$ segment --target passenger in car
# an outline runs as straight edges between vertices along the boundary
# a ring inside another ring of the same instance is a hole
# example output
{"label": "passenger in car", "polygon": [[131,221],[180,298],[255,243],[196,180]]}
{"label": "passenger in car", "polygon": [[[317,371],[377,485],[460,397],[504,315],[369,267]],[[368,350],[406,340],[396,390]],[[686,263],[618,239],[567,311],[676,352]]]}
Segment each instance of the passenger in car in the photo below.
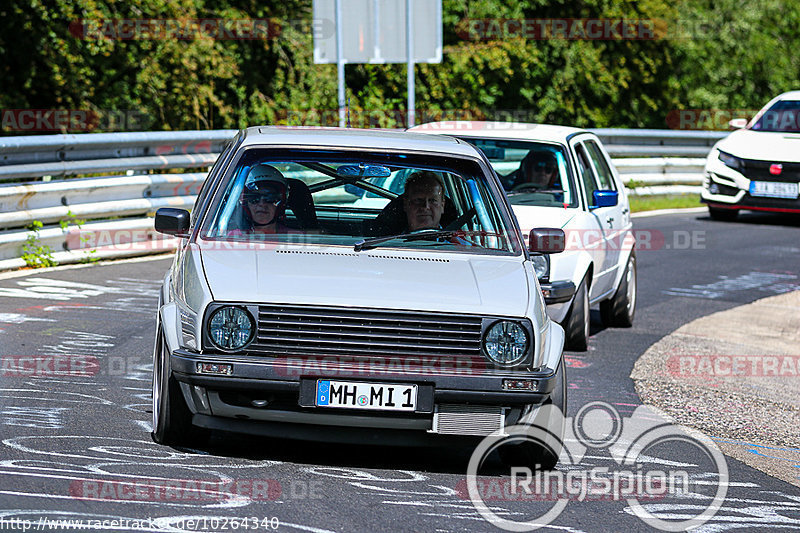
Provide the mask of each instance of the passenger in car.
{"label": "passenger in car", "polygon": [[410,175],[406,181],[403,204],[407,220],[407,231],[415,231],[423,229],[439,228],[445,204],[444,187],[440,178],[436,173],[429,171],[417,171]]}
{"label": "passenger in car", "polygon": [[[293,232],[284,224],[287,194],[287,181],[279,170],[268,164],[260,164],[255,166],[250,170],[243,189],[240,201],[246,226],[245,232],[266,234],[285,233]],[[230,234],[242,234],[241,230],[233,230]]]}

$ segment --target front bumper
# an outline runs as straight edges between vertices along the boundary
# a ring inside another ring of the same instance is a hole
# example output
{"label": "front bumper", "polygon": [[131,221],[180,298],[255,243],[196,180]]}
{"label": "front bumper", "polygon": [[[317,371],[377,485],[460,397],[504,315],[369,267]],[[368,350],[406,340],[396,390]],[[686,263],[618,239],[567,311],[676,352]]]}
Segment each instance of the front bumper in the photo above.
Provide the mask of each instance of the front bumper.
{"label": "front bumper", "polygon": [[707,172],[703,182],[703,188],[700,201],[713,208],[791,213],[800,213],[800,198],[793,199],[789,198],[777,198],[751,195],[747,185],[741,182],[743,178],[735,179],[725,176],[721,176],[713,172]]}
{"label": "front bumper", "polygon": [[[178,349],[170,357],[173,376],[179,382],[188,406],[194,414],[192,423],[208,428],[302,439],[311,438],[335,442],[391,442],[401,444],[428,444],[432,437],[473,437],[484,436],[514,423],[548,398],[556,385],[557,375],[554,369],[544,368],[538,371],[514,371],[491,369],[461,368],[450,371],[414,372],[400,368],[375,372],[366,365],[337,366],[334,370],[307,366],[302,359],[200,354]],[[319,408],[314,405],[316,379],[418,385],[417,409],[413,412],[370,411],[358,409]],[[443,434],[438,420],[454,408],[466,422],[453,434]],[[198,372],[198,363],[231,364],[233,371],[228,375],[207,375]],[[530,391],[504,390],[504,380],[529,380],[533,385]]]}
{"label": "front bumper", "polygon": [[541,283],[540,286],[542,290],[546,304],[548,305],[569,302],[573,297],[576,291],[576,285],[571,281],[555,281],[548,283]]}
{"label": "front bumper", "polygon": [[757,198],[745,193],[738,201],[734,202],[711,200],[704,198],[700,198],[702,202],[713,208],[737,210],[743,210],[762,211],[780,213],[800,213],[800,200],[793,200],[766,198]]}

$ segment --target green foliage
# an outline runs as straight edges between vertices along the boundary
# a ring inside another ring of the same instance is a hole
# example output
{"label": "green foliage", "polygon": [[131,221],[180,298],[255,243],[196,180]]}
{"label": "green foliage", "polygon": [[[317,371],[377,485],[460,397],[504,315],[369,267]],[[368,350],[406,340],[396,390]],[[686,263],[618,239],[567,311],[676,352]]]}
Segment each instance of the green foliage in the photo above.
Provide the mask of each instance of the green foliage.
{"label": "green foliage", "polygon": [[78,219],[69,209],[67,212],[67,218],[59,221],[59,225],[62,230],[67,230],[70,225],[73,225],[79,228],[86,223],[86,219]]}
{"label": "green foliage", "polygon": [[59,264],[54,260],[52,255],[53,251],[51,247],[42,244],[39,238],[39,233],[43,226],[41,221],[35,220],[26,227],[32,232],[28,236],[25,243],[22,248],[23,252],[21,258],[25,261],[26,265],[32,268],[39,268],[55,266]]}
{"label": "green foliage", "polygon": [[[443,0],[444,56],[441,64],[417,64],[416,104],[422,119],[479,118],[559,123],[585,127],[666,127],[669,112],[682,109],[757,109],[777,93],[796,88],[800,74],[800,3],[776,0]],[[336,124],[336,66],[313,64],[313,26],[310,0],[255,1],[251,0],[136,0],[126,2],[95,0],[7,0],[0,4],[0,75],[0,109],[73,109],[133,112],[135,120],[121,128],[158,130],[235,128],[258,124]],[[198,19],[268,19],[281,30],[269,39],[113,39],[77,38],[73,33],[76,22],[127,19]],[[587,40],[504,38],[473,40],[464,30],[471,19],[560,19],[621,19],[654,21],[663,34],[652,40]],[[394,127],[403,125],[406,97],[406,65],[346,65],[346,78],[353,125]],[[120,127],[102,122],[96,131]]]}

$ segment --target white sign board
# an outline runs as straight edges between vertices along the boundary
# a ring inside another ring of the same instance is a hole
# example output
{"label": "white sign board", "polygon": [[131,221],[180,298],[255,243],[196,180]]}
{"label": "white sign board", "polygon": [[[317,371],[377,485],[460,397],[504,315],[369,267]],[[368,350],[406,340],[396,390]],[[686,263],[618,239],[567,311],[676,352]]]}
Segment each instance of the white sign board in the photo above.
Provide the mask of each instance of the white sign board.
{"label": "white sign board", "polygon": [[[342,9],[343,62],[348,63],[407,63],[406,20],[406,0],[340,0]],[[442,15],[441,0],[407,0],[412,3],[413,63],[440,63],[442,59]],[[337,63],[335,0],[313,0],[313,19],[321,22],[327,29],[333,22],[334,32],[314,32],[314,64]]]}

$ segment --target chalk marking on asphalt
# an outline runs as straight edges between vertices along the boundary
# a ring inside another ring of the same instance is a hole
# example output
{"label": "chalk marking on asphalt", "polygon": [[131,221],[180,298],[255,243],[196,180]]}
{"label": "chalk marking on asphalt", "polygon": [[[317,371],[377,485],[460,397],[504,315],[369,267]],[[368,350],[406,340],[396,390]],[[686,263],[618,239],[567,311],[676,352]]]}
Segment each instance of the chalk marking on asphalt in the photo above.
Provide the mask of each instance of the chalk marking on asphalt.
{"label": "chalk marking on asphalt", "polygon": [[754,271],[734,278],[730,278],[726,276],[718,276],[718,281],[700,285],[694,285],[689,288],[673,287],[660,292],[674,296],[695,297],[699,298],[712,299],[720,298],[732,292],[755,289],[779,293],[788,292],[798,287],[793,284],[777,283],[782,280],[798,280],[798,275],[767,272]]}
{"label": "chalk marking on asphalt", "polygon": [[457,491],[448,487],[436,486],[434,487],[445,489],[439,492],[408,491],[400,489],[373,486],[358,482],[350,482],[349,484],[355,487],[387,493],[407,495],[418,495],[443,496],[457,496]]}
{"label": "chalk marking on asphalt", "polygon": [[19,406],[11,406],[7,405],[2,408],[2,425],[36,428],[41,429],[63,429],[63,414],[70,409],[62,407],[41,407]]}
{"label": "chalk marking on asphalt", "polygon": [[152,432],[152,428],[151,423],[146,421],[145,421],[138,420],[134,421],[136,425],[138,425],[147,432]]}
{"label": "chalk marking on asphalt", "polygon": [[10,279],[38,274],[57,272],[68,270],[80,269],[94,267],[99,267],[120,264],[146,262],[169,259],[174,255],[174,251],[168,254],[161,254],[149,256],[117,260],[113,261],[102,261],[91,264],[75,264],[44,268],[40,269],[11,271],[0,273],[0,280],[6,279]]}
{"label": "chalk marking on asphalt", "polygon": [[[395,472],[406,474],[410,476],[409,478],[382,478],[368,472],[356,469],[340,467],[304,467],[302,470],[308,473],[316,475],[349,481],[365,481],[388,482],[413,482],[426,481],[427,477],[419,473],[406,470],[398,470]],[[329,473],[324,470],[339,471],[345,474],[337,474],[334,472]]]}
{"label": "chalk marking on asphalt", "polygon": [[[130,503],[150,505],[158,505],[168,507],[197,507],[197,500],[189,501],[182,503],[173,503],[162,500],[156,500],[150,501],[141,499],[135,500],[129,499],[77,497],[70,495],[48,494],[39,492],[35,493],[29,493],[17,491],[8,491],[0,490],[0,494],[5,494],[15,496],[34,497],[52,499],[65,499],[74,501],[78,499],[82,501],[94,501],[112,503]],[[200,507],[208,509],[229,508],[235,508],[248,506],[253,500],[240,497],[235,497],[222,503],[218,502],[212,504],[200,505]],[[240,499],[245,499],[245,502],[239,502]]]}
{"label": "chalk marking on asphalt", "polygon": [[30,317],[26,315],[19,313],[0,313],[0,323],[13,324],[21,324],[25,322],[37,321],[40,322],[57,322],[57,320],[48,318],[44,318]]}
{"label": "chalk marking on asphalt", "polygon": [[[85,403],[95,403],[98,401],[105,405],[115,405],[110,401],[97,396],[61,391],[35,390],[26,389],[0,388],[0,397],[12,399],[25,399],[29,400],[53,402]],[[35,394],[49,394],[55,396],[50,398],[45,398],[41,396],[23,396],[3,394],[7,392],[13,392]],[[77,396],[84,399],[70,399],[58,398],[58,395]],[[92,400],[91,402],[87,402],[87,400]]]}

